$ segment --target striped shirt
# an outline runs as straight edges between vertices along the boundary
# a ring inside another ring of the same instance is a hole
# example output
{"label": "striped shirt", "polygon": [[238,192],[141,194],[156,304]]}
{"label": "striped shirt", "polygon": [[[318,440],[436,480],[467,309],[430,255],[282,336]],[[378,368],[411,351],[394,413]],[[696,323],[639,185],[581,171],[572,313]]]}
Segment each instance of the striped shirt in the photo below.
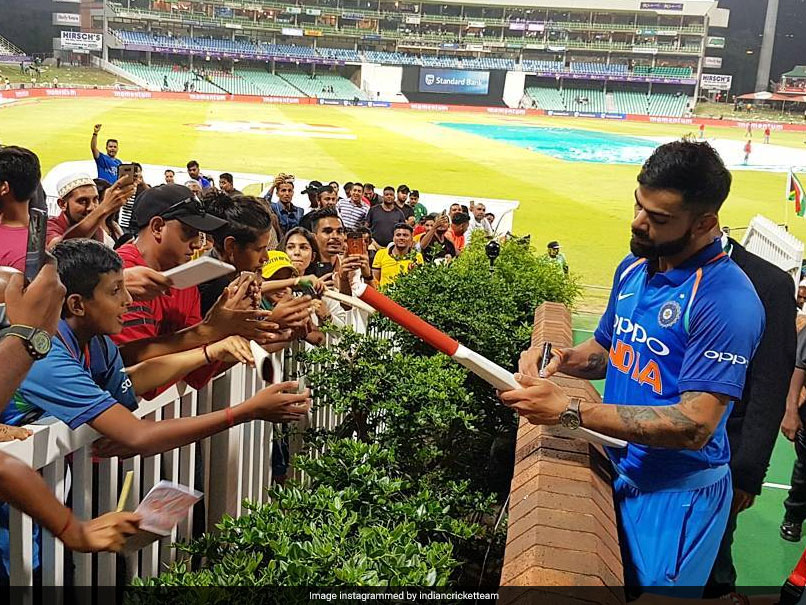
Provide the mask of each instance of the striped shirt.
{"label": "striped shirt", "polygon": [[339,214],[346,230],[355,230],[358,226],[366,221],[368,207],[362,202],[356,205],[349,200],[340,200],[336,206],[337,211]]}

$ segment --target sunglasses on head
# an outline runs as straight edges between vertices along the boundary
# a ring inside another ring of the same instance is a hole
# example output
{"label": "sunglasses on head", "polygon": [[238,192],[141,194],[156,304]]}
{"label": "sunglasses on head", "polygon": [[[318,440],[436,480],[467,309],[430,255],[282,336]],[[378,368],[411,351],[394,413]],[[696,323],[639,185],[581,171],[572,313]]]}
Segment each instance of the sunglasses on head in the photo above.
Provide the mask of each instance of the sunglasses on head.
{"label": "sunglasses on head", "polygon": [[163,212],[158,215],[159,216],[166,220],[180,216],[185,216],[189,213],[205,217],[206,211],[202,202],[197,197],[193,196],[193,197],[186,198],[172,205]]}

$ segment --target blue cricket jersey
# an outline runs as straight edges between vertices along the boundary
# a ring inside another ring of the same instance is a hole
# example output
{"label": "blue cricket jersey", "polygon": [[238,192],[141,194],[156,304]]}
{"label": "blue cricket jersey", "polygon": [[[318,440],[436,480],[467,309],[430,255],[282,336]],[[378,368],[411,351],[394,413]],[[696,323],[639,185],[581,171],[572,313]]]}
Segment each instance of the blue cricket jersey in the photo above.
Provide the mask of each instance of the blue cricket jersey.
{"label": "blue cricket jersey", "polygon": [[[108,336],[97,336],[91,339],[86,351],[81,352],[76,337],[65,320],[59,320],[58,335],[52,339],[52,349],[44,359],[35,362],[11,400],[0,415],[0,422],[17,427],[52,415],[74,429],[89,422],[114,405],[121,404],[133,411],[137,409],[137,400],[132,383],[125,371],[122,358],[117,347]],[[0,555],[2,562],[0,569],[0,578],[7,577],[9,566],[8,504],[0,504]],[[33,568],[39,567],[39,528],[34,524]]]}
{"label": "blue cricket jersey", "polygon": [[[747,368],[764,330],[764,309],[752,285],[744,273],[722,250],[717,239],[681,265],[668,271],[652,273],[647,261],[630,255],[621,263],[616,271],[607,310],[593,336],[609,353],[603,402],[608,404],[663,406],[677,404],[685,391],[698,391],[726,395],[735,401],[741,397]],[[633,486],[644,491],[700,488],[722,476],[702,471],[713,469],[727,470],[730,454],[725,425],[730,412],[730,405],[705,448],[697,451],[668,449],[629,443],[625,449],[608,448],[608,452],[620,475]]]}

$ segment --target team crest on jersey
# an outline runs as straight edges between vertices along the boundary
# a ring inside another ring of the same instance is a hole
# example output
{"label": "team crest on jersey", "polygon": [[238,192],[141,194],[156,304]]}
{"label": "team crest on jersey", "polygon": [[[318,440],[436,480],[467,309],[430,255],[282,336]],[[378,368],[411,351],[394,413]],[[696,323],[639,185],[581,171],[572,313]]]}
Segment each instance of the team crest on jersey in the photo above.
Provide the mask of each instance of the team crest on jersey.
{"label": "team crest on jersey", "polygon": [[680,317],[682,309],[679,303],[675,301],[669,301],[664,303],[659,312],[658,318],[658,322],[661,327],[668,328],[676,324]]}

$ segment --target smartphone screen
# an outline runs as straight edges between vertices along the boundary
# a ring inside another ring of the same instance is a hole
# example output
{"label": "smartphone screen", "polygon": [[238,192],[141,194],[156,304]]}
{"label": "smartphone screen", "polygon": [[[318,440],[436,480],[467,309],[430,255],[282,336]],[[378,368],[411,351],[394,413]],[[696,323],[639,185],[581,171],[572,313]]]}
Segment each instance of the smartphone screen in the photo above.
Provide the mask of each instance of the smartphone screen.
{"label": "smartphone screen", "polygon": [[358,233],[354,234],[350,233],[347,237],[347,255],[362,255],[366,254],[366,243],[362,234]]}
{"label": "smartphone screen", "polygon": [[25,268],[25,278],[29,284],[34,279],[45,262],[45,256],[47,225],[47,213],[43,210],[31,207],[29,210],[29,220],[28,235]]}

